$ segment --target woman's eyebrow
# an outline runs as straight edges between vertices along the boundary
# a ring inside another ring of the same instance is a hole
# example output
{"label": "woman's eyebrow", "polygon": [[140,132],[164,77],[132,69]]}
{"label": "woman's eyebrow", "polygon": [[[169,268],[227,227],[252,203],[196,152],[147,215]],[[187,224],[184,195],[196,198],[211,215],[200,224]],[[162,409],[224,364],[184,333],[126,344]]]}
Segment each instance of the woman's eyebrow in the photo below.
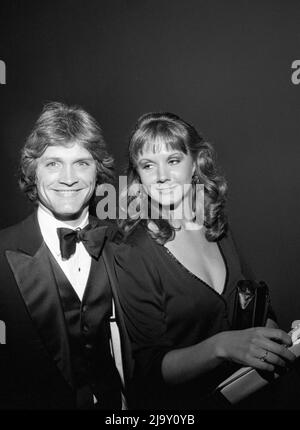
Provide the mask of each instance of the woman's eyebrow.
{"label": "woman's eyebrow", "polygon": [[155,162],[153,159],[149,158],[143,158],[139,160],[138,159],[138,163],[149,162]]}
{"label": "woman's eyebrow", "polygon": [[177,152],[173,152],[172,154],[168,155],[168,159],[174,156],[178,156],[182,157],[183,155],[183,153],[179,151],[175,151]]}
{"label": "woman's eyebrow", "polygon": [[173,157],[178,157],[183,158],[184,154],[182,152],[178,151],[174,152],[172,154],[168,155],[167,160],[168,160]]}

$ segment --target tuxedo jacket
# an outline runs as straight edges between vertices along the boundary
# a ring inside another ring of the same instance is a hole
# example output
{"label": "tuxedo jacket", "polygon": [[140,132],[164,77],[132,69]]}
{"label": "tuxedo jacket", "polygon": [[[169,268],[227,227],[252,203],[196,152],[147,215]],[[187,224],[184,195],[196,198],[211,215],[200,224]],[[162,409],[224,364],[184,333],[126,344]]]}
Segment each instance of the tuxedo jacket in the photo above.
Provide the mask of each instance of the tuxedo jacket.
{"label": "tuxedo jacket", "polygon": [[[42,237],[37,219],[36,212],[17,225],[8,228],[0,232],[0,318],[6,325],[6,344],[0,344],[0,409],[72,409],[76,407],[75,398],[74,382],[72,376],[70,349],[66,324],[62,305],[49,257],[49,251]],[[129,381],[132,371],[132,363],[129,342],[123,319],[117,294],[116,283],[112,261],[113,257],[110,253],[108,246],[104,246],[100,258],[102,271],[105,267],[114,300],[116,317],[120,333],[125,384]],[[97,264],[93,264],[91,270],[96,270],[93,276],[98,276],[101,280],[101,273],[97,272]]]}

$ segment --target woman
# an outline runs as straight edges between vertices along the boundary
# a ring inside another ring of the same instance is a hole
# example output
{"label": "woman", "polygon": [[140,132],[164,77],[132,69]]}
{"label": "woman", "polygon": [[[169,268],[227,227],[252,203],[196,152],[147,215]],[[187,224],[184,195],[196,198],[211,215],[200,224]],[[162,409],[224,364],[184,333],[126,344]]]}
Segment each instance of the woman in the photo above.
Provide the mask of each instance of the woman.
{"label": "woman", "polygon": [[115,255],[120,298],[132,345],[135,362],[134,387],[136,394],[135,408],[186,409],[220,407],[217,398],[210,395],[221,381],[235,370],[237,365],[251,366],[272,373],[277,367],[284,368],[296,358],[286,347],[291,345],[291,338],[269,318],[266,327],[232,330],[234,300],[237,282],[244,278],[239,260],[227,225],[224,209],[226,190],[225,180],[217,173],[211,145],[204,140],[192,126],[175,115],[168,113],[151,113],[140,117],[132,134],[129,147],[128,188],[128,217],[120,223],[126,237],[125,243],[118,248]]}

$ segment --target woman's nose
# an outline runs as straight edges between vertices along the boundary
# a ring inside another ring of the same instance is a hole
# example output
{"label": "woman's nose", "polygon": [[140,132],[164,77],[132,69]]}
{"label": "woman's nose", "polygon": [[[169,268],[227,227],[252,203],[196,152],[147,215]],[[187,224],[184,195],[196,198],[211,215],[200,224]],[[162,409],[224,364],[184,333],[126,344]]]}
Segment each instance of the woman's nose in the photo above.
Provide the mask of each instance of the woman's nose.
{"label": "woman's nose", "polygon": [[157,174],[157,181],[160,182],[167,182],[165,181],[169,180],[169,174],[168,167],[162,165],[158,167]]}

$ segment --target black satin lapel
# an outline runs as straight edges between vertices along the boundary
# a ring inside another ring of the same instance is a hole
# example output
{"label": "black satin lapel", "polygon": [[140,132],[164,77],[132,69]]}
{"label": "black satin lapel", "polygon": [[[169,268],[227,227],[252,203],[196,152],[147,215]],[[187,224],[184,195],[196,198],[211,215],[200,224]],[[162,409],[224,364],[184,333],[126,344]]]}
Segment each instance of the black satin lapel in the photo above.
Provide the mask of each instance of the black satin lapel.
{"label": "black satin lapel", "polygon": [[6,256],[31,317],[35,324],[38,332],[42,339],[48,351],[55,361],[68,383],[72,386],[72,378],[69,346],[64,316],[48,254],[48,250],[44,242],[33,257],[20,252],[6,250]]}

